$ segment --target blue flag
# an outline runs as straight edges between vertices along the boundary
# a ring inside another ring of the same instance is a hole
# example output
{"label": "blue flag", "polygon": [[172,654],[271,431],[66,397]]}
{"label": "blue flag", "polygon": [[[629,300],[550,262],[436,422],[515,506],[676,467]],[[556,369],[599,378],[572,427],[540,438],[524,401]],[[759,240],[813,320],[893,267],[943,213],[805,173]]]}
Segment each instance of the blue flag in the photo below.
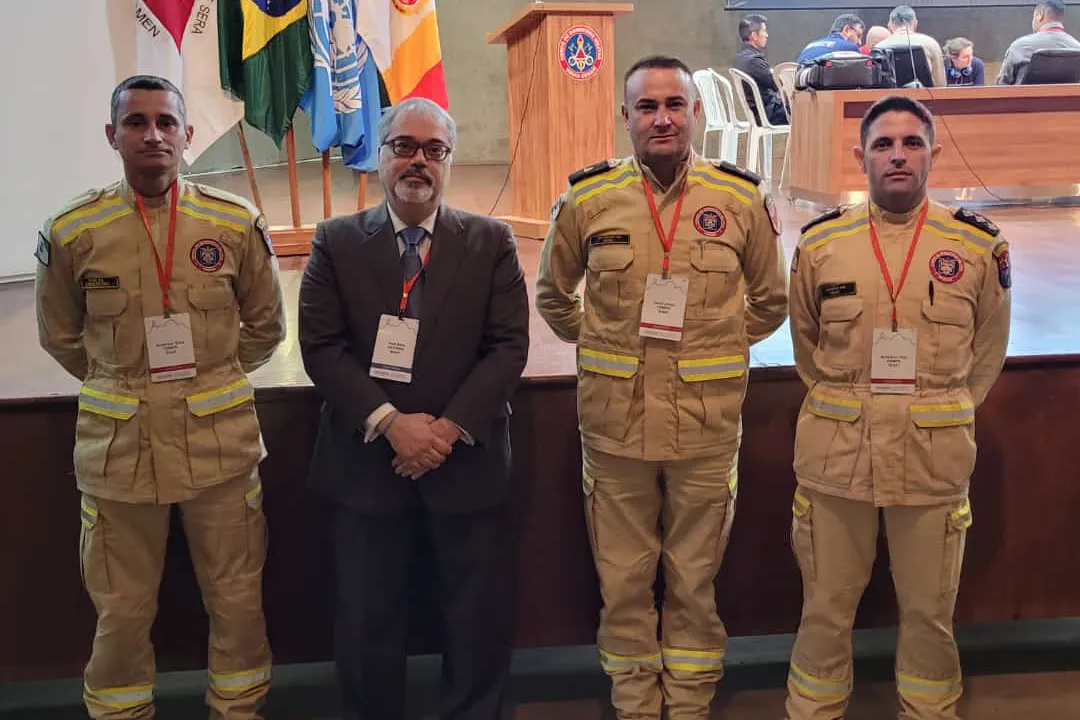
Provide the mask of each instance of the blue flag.
{"label": "blue flag", "polygon": [[364,172],[377,168],[376,128],[380,114],[378,71],[368,46],[357,33],[355,0],[309,0],[309,23],[314,64],[311,81],[301,101],[301,108],[311,117],[312,144],[321,152],[335,146],[341,146],[344,165]]}

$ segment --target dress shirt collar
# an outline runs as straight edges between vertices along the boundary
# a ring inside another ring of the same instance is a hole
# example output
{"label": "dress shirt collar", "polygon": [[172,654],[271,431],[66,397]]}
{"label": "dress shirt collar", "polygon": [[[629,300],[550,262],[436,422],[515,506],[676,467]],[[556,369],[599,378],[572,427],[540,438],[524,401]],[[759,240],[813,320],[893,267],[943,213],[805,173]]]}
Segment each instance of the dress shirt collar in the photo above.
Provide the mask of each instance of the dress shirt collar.
{"label": "dress shirt collar", "polygon": [[[388,202],[387,207],[393,226],[395,236],[397,236],[401,231],[409,226],[398,217]],[[435,222],[439,211],[437,210],[419,224],[428,234],[428,236],[433,238]]]}

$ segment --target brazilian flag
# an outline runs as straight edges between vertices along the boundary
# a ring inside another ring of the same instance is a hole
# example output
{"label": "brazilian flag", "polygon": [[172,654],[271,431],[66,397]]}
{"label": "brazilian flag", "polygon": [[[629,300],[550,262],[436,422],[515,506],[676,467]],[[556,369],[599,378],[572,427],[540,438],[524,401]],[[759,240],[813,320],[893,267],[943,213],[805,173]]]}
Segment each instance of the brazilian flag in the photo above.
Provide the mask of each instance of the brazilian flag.
{"label": "brazilian flag", "polygon": [[246,121],[272,138],[279,148],[292,120],[312,74],[313,60],[310,41],[307,0],[218,0],[220,66],[222,87],[244,102]]}

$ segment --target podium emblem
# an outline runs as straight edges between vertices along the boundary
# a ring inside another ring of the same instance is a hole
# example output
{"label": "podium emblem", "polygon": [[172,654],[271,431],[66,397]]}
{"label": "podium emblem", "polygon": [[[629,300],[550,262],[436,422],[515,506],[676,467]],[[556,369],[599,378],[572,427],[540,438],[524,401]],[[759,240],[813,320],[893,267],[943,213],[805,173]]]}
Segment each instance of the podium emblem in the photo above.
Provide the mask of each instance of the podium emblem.
{"label": "podium emblem", "polygon": [[558,54],[560,65],[567,75],[576,80],[587,80],[596,74],[603,62],[603,47],[598,35],[593,29],[585,25],[574,25],[566,30],[559,40]]}

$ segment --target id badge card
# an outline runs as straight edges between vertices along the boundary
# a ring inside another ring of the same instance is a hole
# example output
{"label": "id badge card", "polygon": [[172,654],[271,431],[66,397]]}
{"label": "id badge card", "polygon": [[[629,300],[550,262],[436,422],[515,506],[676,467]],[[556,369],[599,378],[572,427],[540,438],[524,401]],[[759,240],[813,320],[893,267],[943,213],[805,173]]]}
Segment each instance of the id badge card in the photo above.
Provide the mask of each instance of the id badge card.
{"label": "id badge card", "polygon": [[196,376],[196,371],[190,313],[174,313],[167,316],[153,316],[144,318],[150,373],[151,382],[160,382],[192,378]]}
{"label": "id badge card", "polygon": [[916,330],[912,328],[902,328],[895,330],[876,328],[873,332],[871,375],[871,393],[884,394],[911,394],[915,392],[916,369]]}
{"label": "id badge card", "polygon": [[383,313],[380,318],[374,349],[369,371],[370,376],[402,383],[411,383],[413,362],[419,330],[419,320],[415,318],[405,318]]}
{"label": "id badge card", "polygon": [[648,274],[647,279],[639,331],[639,336],[678,341],[681,337],[688,294],[689,277],[663,277],[659,274]]}

